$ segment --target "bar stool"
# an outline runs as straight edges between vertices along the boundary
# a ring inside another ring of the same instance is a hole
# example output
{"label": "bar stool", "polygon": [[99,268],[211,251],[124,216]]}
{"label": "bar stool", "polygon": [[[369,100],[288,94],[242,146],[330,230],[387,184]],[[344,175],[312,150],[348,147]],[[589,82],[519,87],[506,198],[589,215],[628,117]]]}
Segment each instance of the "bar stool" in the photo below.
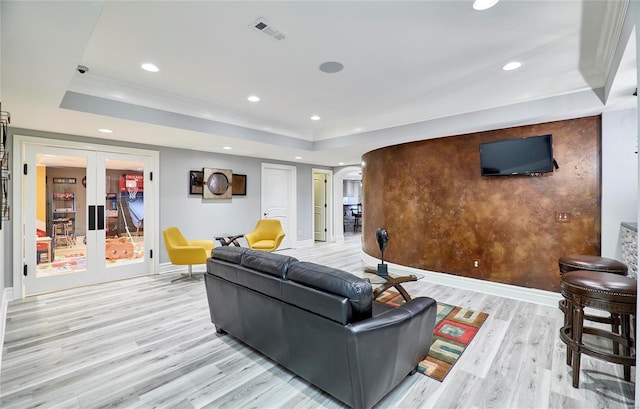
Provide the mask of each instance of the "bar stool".
{"label": "bar stool", "polygon": [[[578,271],[567,272],[561,276],[561,291],[565,301],[564,325],[560,330],[560,339],[567,345],[566,352],[567,365],[572,366],[573,387],[578,388],[579,384],[580,360],[582,353],[613,363],[624,365],[624,379],[630,382],[630,367],[635,365],[635,342],[632,337],[631,328],[632,316],[635,317],[637,298],[637,282],[633,278],[612,274],[590,271]],[[617,314],[620,318],[620,333],[584,326],[584,307],[589,307]],[[589,334],[610,339],[613,343],[613,353],[609,353],[592,345],[586,345],[582,343],[583,334]],[[622,345],[622,355],[618,352]],[[634,353],[630,353],[633,347]]]}
{"label": "bar stool", "polygon": [[[623,263],[613,259],[598,256],[584,255],[569,255],[558,258],[559,268],[561,277],[565,273],[578,270],[591,271],[622,275],[627,275],[627,266]],[[610,324],[612,325],[612,331],[618,332],[619,320],[616,314],[613,314],[609,317],[603,317],[591,315],[585,315],[585,319],[595,322]],[[558,303],[559,309],[564,312],[565,301],[561,299]]]}
{"label": "bar stool", "polygon": [[561,275],[567,272],[579,270],[588,271],[593,271],[609,273],[622,275],[626,275],[628,270],[627,266],[623,263],[613,259],[598,256],[582,255],[567,255],[559,258],[559,267]]}

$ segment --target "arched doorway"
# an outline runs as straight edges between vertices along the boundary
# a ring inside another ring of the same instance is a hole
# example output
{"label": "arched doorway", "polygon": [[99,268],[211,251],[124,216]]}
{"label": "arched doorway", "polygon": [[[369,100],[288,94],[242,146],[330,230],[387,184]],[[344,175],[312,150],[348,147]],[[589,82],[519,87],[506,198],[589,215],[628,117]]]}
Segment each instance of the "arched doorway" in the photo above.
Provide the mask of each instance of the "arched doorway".
{"label": "arched doorway", "polygon": [[[361,195],[355,195],[345,196],[349,199],[345,199],[344,191],[345,180],[356,180],[359,186],[361,186],[362,169],[358,166],[349,166],[339,170],[334,173],[333,182],[335,187],[334,192],[334,224],[335,237],[337,242],[344,241],[345,227],[358,231],[359,228],[355,224],[358,216],[353,216],[353,210],[362,214],[361,199]],[[353,220],[353,224],[346,225],[345,211],[348,220]],[[359,225],[361,226],[361,220],[358,220]],[[360,200],[356,199],[360,196]]]}

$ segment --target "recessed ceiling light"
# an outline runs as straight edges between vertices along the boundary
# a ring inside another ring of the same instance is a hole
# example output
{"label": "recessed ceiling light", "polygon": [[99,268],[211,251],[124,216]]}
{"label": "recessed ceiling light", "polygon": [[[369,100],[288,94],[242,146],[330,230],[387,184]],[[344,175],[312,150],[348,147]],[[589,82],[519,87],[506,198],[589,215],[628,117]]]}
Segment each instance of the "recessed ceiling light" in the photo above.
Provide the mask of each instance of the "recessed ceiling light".
{"label": "recessed ceiling light", "polygon": [[258,96],[252,95],[248,97],[248,101],[253,102],[259,102],[260,100],[260,98]]}
{"label": "recessed ceiling light", "polygon": [[320,120],[320,117],[318,115],[314,115],[310,117],[310,119],[316,121]]}
{"label": "recessed ceiling light", "polygon": [[473,3],[473,7],[474,9],[479,11],[488,9],[496,5],[499,0],[475,0]]}
{"label": "recessed ceiling light", "polygon": [[322,63],[319,67],[320,71],[324,72],[325,73],[336,73],[341,71],[344,69],[344,65],[338,62],[332,61],[327,61],[329,62]]}
{"label": "recessed ceiling light", "polygon": [[503,70],[508,71],[514,70],[520,68],[522,65],[522,63],[517,61],[513,61],[506,64],[502,67]]}
{"label": "recessed ceiling light", "polygon": [[143,63],[141,66],[142,69],[149,72],[158,72],[159,70],[159,68],[155,65],[152,63]]}
{"label": "recessed ceiling light", "polygon": [[344,162],[339,162],[339,165],[344,165]]}
{"label": "recessed ceiling light", "polygon": [[233,148],[229,146],[225,146],[224,145],[223,150],[230,150]]}
{"label": "recessed ceiling light", "polygon": [[296,156],[295,159],[298,160],[302,159],[302,157],[300,156]]}
{"label": "recessed ceiling light", "polygon": [[99,132],[104,133],[112,133],[114,132],[110,129],[105,128],[102,128],[98,129]]}

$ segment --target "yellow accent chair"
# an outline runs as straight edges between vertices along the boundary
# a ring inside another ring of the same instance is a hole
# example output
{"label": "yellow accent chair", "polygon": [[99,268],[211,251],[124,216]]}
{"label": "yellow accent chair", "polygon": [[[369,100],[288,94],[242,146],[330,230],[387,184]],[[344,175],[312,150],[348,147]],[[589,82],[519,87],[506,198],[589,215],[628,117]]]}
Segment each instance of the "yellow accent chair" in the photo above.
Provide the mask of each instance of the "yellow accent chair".
{"label": "yellow accent chair", "polygon": [[199,280],[199,278],[192,275],[192,265],[197,264],[205,264],[214,246],[214,241],[201,239],[199,240],[187,240],[177,227],[170,227],[163,230],[163,235],[166,249],[172,264],[177,265],[188,265],[188,274],[183,274],[178,278],[171,282],[183,279],[188,279]]}
{"label": "yellow accent chair", "polygon": [[245,238],[248,244],[251,249],[269,252],[276,250],[280,245],[285,235],[284,231],[279,220],[275,219],[260,219],[256,225],[254,231],[246,234]]}

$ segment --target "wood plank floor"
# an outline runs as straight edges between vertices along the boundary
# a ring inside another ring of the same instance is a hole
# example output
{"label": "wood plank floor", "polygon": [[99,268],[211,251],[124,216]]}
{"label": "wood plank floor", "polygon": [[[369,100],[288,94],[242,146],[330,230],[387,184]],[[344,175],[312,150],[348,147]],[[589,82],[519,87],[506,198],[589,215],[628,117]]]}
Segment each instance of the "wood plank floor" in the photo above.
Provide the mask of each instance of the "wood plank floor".
{"label": "wood plank floor", "polygon": [[[176,275],[145,277],[37,296],[9,303],[0,377],[0,408],[250,408],[340,408],[344,405],[231,337],[216,334],[210,320],[203,282],[170,282]],[[557,337],[563,318],[557,309],[431,284],[423,279],[405,286],[412,295],[430,296],[439,301],[488,312],[490,316],[460,360],[442,383],[419,374],[407,378],[378,404],[378,408],[633,408],[635,375],[630,383],[623,381],[621,367],[583,356],[580,389],[571,387],[570,369],[565,363],[564,346]],[[363,267],[359,257],[360,235],[348,237],[345,242],[319,245],[313,248],[282,251],[305,261],[312,261],[359,273]]]}

